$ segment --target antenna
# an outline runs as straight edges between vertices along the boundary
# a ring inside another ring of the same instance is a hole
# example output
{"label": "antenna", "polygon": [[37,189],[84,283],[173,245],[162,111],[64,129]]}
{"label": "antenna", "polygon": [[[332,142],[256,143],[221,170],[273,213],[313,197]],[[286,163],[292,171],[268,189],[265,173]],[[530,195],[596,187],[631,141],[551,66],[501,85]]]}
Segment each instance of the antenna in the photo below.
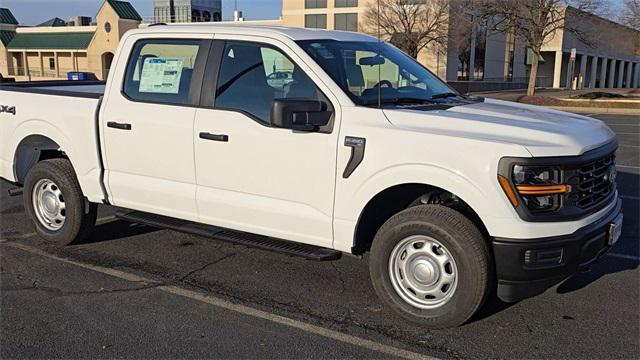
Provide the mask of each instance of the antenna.
{"label": "antenna", "polygon": [[[377,24],[378,46],[378,55],[376,56],[381,56],[381,48],[382,50],[381,41],[380,18],[380,0],[377,0]],[[380,84],[381,78],[381,64],[378,64],[378,108],[381,108],[382,102],[381,98],[382,88]]]}

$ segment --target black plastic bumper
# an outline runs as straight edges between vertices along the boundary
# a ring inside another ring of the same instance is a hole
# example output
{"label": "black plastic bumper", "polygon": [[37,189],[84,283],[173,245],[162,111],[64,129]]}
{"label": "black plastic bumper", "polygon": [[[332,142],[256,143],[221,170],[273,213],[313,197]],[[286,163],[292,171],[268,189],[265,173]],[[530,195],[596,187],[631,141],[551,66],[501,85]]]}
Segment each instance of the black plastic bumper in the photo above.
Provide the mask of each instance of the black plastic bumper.
{"label": "black plastic bumper", "polygon": [[594,223],[584,227],[569,235],[536,239],[517,239],[495,238],[492,243],[495,261],[498,284],[498,297],[502,300],[508,302],[518,301],[541,293],[550,287],[578,272],[584,267],[595,261],[609,250],[609,229],[612,222],[621,212],[621,201],[619,198],[614,209]]}

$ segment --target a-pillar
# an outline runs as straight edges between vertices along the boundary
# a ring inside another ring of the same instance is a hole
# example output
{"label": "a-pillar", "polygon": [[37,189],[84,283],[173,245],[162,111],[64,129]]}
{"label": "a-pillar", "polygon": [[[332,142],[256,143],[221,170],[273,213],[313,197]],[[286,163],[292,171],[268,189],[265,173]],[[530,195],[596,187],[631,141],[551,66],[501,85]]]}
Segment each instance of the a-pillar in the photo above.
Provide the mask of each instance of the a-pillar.
{"label": "a-pillar", "polygon": [[555,59],[553,77],[553,88],[560,88],[561,86],[561,75],[562,71],[561,69],[562,65],[563,53],[562,51],[556,51],[555,54]]}
{"label": "a-pillar", "polygon": [[603,57],[601,63],[601,70],[599,86],[601,88],[606,88],[607,74],[608,59],[605,57]]}
{"label": "a-pillar", "polygon": [[627,88],[631,88],[632,75],[633,63],[631,62],[627,62],[627,67],[626,82],[625,87]]}
{"label": "a-pillar", "polygon": [[620,60],[618,68],[617,81],[616,86],[617,88],[621,88],[623,87],[624,75],[624,69],[625,61],[621,60]]}
{"label": "a-pillar", "polygon": [[607,87],[610,88],[615,88],[615,79],[616,61],[615,59],[611,59],[610,64],[609,74],[607,83]]}
{"label": "a-pillar", "polygon": [[580,89],[584,87],[586,78],[587,59],[587,55],[583,54],[581,55],[580,56],[580,66],[577,88]]}
{"label": "a-pillar", "polygon": [[591,59],[591,68],[590,79],[588,87],[591,88],[596,88],[598,61],[599,58],[596,56],[592,56]]}

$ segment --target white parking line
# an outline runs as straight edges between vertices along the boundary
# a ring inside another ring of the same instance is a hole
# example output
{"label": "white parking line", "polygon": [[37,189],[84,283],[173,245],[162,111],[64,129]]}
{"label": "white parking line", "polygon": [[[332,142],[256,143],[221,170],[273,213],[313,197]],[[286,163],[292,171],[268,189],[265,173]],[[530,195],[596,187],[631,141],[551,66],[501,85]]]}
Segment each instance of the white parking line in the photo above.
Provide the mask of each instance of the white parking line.
{"label": "white parking line", "polygon": [[[317,335],[391,356],[406,359],[435,359],[435,358],[414,352],[386,345],[362,338],[299,321],[246,306],[237,304],[205,294],[171,285],[164,285],[153,288],[163,292],[184,297],[231,311],[245,315],[284,325],[312,334]],[[158,282],[137,275],[114,269],[93,265],[59,257],[30,246],[18,243],[2,243],[4,245],[51,259],[80,267],[136,283],[158,284]]]}
{"label": "white parking line", "polygon": [[611,257],[615,257],[625,259],[631,260],[640,261],[640,256],[629,255],[625,254],[613,253],[607,253],[606,255]]}
{"label": "white parking line", "polygon": [[621,195],[620,197],[624,199],[636,200],[640,200],[640,197],[636,196]]}
{"label": "white parking line", "polygon": [[616,167],[620,168],[639,169],[640,169],[640,167],[638,166],[622,165],[616,164]]}

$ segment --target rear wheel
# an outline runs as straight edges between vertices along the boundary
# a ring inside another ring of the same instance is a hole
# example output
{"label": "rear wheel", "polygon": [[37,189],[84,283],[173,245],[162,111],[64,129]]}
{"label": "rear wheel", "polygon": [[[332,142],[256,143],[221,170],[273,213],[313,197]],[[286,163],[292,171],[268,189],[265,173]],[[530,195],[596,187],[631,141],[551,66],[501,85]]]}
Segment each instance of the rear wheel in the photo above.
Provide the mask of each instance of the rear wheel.
{"label": "rear wheel", "polygon": [[405,210],[391,217],[379,230],[375,237],[370,254],[370,272],[373,285],[377,293],[385,304],[404,318],[410,321],[429,328],[440,328],[457,326],[465,322],[478,310],[485,300],[490,288],[490,257],[485,240],[473,223],[459,212],[440,205],[420,205]]}
{"label": "rear wheel", "polygon": [[34,222],[37,232],[42,238],[60,245],[66,245],[80,242],[86,238],[95,224],[97,212],[97,204],[86,203],[70,162],[65,159],[52,159],[39,162],[28,173],[25,181],[24,196],[25,208]]}

